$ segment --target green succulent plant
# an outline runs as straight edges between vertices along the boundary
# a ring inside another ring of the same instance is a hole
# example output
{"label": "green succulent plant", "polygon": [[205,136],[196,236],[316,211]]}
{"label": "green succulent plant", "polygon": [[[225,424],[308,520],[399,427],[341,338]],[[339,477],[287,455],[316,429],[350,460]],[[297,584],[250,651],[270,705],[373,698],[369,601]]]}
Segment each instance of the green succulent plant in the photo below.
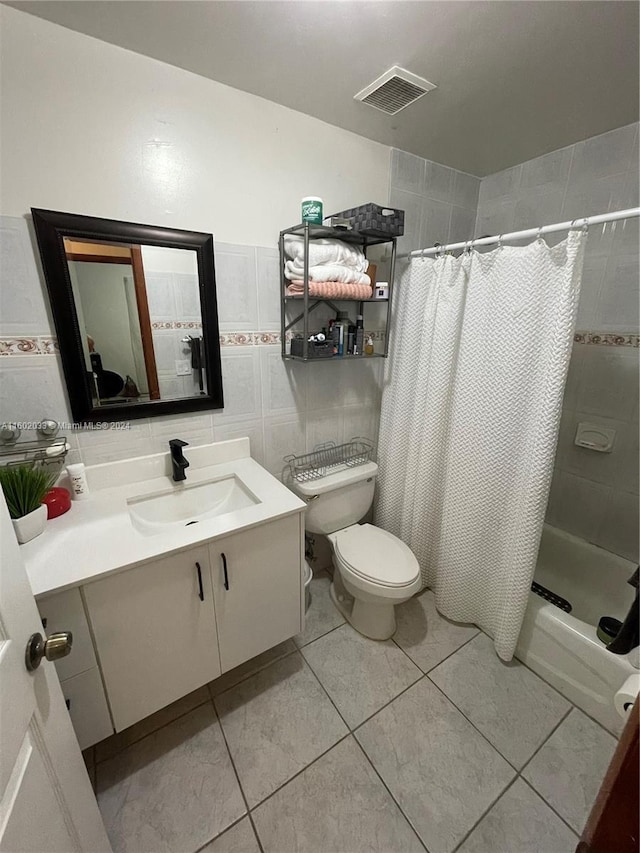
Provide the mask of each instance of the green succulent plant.
{"label": "green succulent plant", "polygon": [[42,467],[33,467],[29,465],[12,465],[10,466],[0,467],[0,485],[5,496],[11,519],[18,519],[37,509],[41,504],[43,499],[55,482],[56,475],[46,472]]}

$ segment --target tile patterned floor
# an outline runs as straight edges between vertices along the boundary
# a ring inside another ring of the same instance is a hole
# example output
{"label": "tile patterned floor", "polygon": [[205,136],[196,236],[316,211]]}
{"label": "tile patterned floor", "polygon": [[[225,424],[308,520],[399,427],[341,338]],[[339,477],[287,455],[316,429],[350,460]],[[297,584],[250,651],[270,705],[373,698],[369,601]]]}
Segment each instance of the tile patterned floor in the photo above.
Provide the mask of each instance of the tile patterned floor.
{"label": "tile patterned floor", "polygon": [[615,739],[518,662],[503,664],[494,654],[491,641],[474,627],[451,622],[438,615],[429,591],[398,608],[398,630],[393,640],[381,643],[364,639],[347,625],[328,598],[329,578],[322,574],[312,581],[312,604],[304,634],[268,652],[88,751],[85,756],[115,853],[356,853],[363,850],[389,853],[572,853],[616,743]]}

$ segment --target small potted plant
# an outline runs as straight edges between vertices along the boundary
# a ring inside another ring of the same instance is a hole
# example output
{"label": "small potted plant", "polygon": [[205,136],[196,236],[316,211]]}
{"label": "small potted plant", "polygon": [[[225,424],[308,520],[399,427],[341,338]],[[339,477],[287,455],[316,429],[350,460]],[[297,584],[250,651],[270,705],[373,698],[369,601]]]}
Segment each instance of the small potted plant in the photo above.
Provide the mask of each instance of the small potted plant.
{"label": "small potted plant", "polygon": [[43,468],[25,464],[0,467],[0,482],[19,544],[26,543],[43,532],[47,521],[47,507],[41,502],[56,480],[55,474],[48,473]]}

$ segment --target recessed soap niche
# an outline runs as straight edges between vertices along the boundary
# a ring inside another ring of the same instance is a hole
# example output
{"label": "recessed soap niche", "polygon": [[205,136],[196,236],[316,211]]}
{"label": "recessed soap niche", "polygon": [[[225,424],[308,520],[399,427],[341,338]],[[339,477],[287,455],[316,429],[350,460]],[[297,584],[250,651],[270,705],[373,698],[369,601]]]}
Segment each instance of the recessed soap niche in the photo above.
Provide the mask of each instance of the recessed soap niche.
{"label": "recessed soap niche", "polygon": [[598,452],[608,453],[612,452],[616,434],[616,430],[611,428],[607,428],[600,425],[586,422],[580,422],[577,426],[574,442],[575,445],[581,447]]}

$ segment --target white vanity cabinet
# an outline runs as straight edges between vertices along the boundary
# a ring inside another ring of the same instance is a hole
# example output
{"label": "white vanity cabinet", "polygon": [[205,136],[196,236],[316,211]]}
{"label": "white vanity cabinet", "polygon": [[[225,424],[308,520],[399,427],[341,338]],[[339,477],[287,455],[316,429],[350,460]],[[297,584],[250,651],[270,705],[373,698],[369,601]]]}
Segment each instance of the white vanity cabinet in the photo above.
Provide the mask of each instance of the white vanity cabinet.
{"label": "white vanity cabinet", "polygon": [[227,671],[300,632],[302,628],[301,516],[296,514],[249,530],[223,537],[210,544],[209,549],[218,639],[222,673]]}
{"label": "white vanity cabinet", "polygon": [[215,678],[221,674],[207,546],[200,546],[99,580],[82,587],[116,731],[120,731]]}
{"label": "white vanity cabinet", "polygon": [[190,448],[188,481],[176,484],[166,475],[171,466],[166,452],[89,468],[91,498],[54,521],[42,535],[23,546],[25,565],[47,632],[73,631],[73,653],[55,664],[80,745],[85,748],[136,723],[241,664],[301,632],[304,627],[304,502],[251,458],[248,437]]}
{"label": "white vanity cabinet", "polygon": [[75,588],[43,597],[37,601],[46,635],[62,631],[71,631],[73,638],[72,653],[55,664],[64,696],[80,747],[84,749],[109,736],[114,730],[110,716],[104,689],[79,589]]}
{"label": "white vanity cabinet", "polygon": [[43,594],[37,601],[47,634],[70,629],[74,637],[72,654],[55,663],[78,740],[83,749],[130,726],[239,665],[301,632],[304,627],[303,563],[304,553],[304,520],[300,510],[294,513],[206,541],[169,556],[162,556],[62,591]]}

